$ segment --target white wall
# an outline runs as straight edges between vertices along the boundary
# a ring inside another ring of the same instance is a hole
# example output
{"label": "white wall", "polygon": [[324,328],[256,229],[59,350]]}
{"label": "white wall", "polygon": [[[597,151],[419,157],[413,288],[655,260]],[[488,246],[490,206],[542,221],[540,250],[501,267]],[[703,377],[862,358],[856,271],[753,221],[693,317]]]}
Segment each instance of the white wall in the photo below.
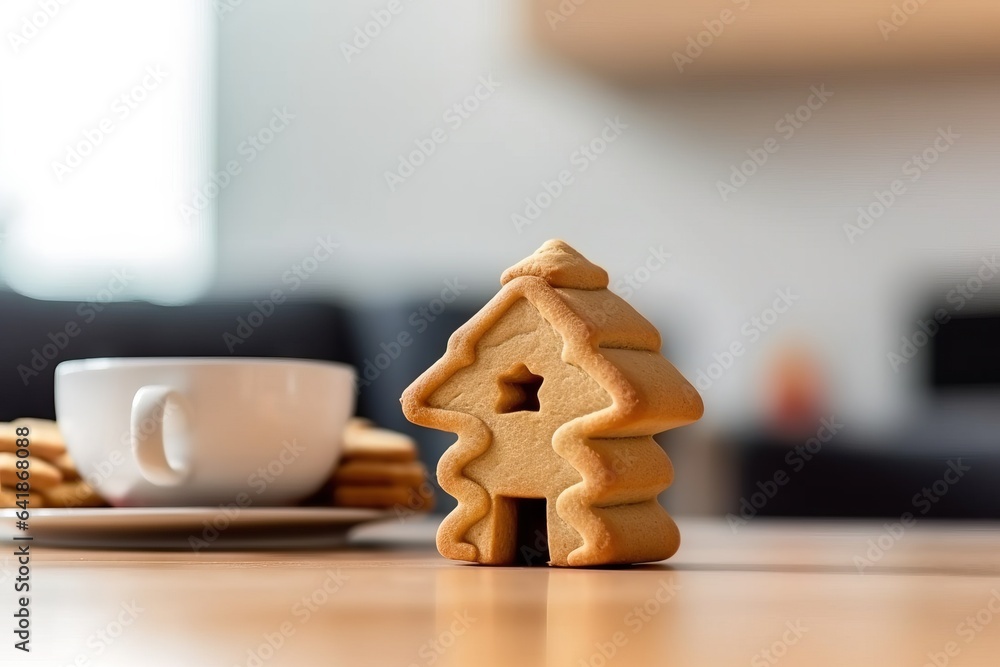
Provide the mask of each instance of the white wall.
{"label": "white wall", "polygon": [[[339,47],[386,2],[301,0],[289,3],[242,3],[220,21],[219,161],[238,158],[240,142],[266,124],[274,107],[287,107],[296,117],[221,194],[219,292],[246,293],[281,285],[281,274],[311,251],[317,236],[330,234],[343,247],[303,288],[381,302],[428,296],[452,276],[487,294],[497,289],[500,271],[552,237],[563,237],[618,278],[643,264],[650,246],[664,246],[672,260],[628,299],[667,333],[670,357],[691,378],[735,339],[748,343],[749,353],[705,393],[710,418],[722,423],[751,413],[759,396],[759,369],[772,348],[792,338],[807,339],[828,358],[839,415],[853,423],[876,425],[898,416],[909,404],[914,376],[891,371],[885,355],[915,328],[920,285],[949,275],[963,280],[1000,245],[998,210],[1000,78],[941,74],[859,80],[824,75],[804,80],[722,82],[651,91],[621,90],[532,52],[510,0],[424,2],[402,0],[402,12],[348,64]],[[950,126],[961,138],[852,246],[841,227],[895,179],[910,156],[931,146],[938,129]],[[509,219],[540,187],[570,165],[571,153],[598,134],[607,118],[619,117],[629,128],[522,234]],[[805,102],[811,85],[822,85],[834,95],[727,203],[721,200],[715,184],[775,131],[775,122]],[[448,127],[441,114],[471,92],[484,74],[503,84],[394,194],[383,175],[435,127]],[[751,344],[740,332],[742,323],[768,306],[782,287],[802,297],[761,340]]]}

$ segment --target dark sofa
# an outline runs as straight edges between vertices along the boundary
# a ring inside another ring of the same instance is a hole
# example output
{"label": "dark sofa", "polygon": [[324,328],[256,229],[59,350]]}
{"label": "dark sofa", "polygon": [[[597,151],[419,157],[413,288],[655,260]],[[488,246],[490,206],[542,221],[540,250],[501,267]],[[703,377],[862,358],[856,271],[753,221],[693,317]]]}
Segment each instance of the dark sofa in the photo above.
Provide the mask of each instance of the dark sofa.
{"label": "dark sofa", "polygon": [[[454,436],[416,428],[403,418],[397,401],[405,386],[443,352],[448,335],[482,305],[458,300],[431,320],[420,317],[421,302],[381,308],[351,309],[321,300],[288,301],[275,306],[258,299],[205,302],[182,306],[163,306],[137,302],[112,303],[40,301],[0,291],[0,422],[24,416],[54,418],[54,368],[64,360],[97,357],[191,356],[196,357],[275,357],[329,360],[353,364],[361,375],[357,394],[358,414],[374,419],[378,424],[413,434],[421,444],[421,456],[431,470]],[[401,332],[408,332],[409,346],[397,345]],[[448,509],[450,499],[439,493],[439,508]]]}

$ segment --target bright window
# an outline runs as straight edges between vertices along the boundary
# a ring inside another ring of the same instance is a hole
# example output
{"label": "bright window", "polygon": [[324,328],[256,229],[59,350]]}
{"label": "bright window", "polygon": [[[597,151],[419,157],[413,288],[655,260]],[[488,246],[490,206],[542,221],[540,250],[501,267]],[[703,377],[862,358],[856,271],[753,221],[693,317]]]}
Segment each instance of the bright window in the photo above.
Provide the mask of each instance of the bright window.
{"label": "bright window", "polygon": [[0,25],[5,31],[0,49],[0,185],[0,273],[11,289],[33,297],[48,299],[89,299],[113,286],[114,297],[176,304],[196,298],[208,285],[214,266],[215,201],[193,215],[182,213],[209,180],[213,152],[215,17],[211,3],[200,0],[137,2],[126,0],[5,1],[0,9]]}

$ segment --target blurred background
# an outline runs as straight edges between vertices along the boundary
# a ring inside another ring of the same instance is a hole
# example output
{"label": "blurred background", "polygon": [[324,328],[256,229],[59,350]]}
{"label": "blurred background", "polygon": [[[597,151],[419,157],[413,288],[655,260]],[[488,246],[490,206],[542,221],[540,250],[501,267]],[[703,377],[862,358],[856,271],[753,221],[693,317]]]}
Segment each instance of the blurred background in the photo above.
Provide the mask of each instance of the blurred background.
{"label": "blurred background", "polygon": [[[289,356],[347,361],[359,367],[359,412],[416,437],[431,468],[454,437],[409,426],[398,409],[399,393],[443,352],[448,335],[496,293],[501,272],[551,238],[562,238],[609,272],[613,289],[661,329],[665,354],[699,389],[707,406],[703,421],[659,438],[675,463],[676,481],[663,500],[675,514],[728,516],[732,525],[757,515],[1000,518],[1000,280],[996,254],[1000,246],[1000,131],[1000,7],[989,0],[817,3],[782,0],[502,0],[419,2],[412,0],[176,0],[165,2],[10,0],[0,12],[0,419],[52,415],[52,371],[59,361],[91,356]],[[939,481],[956,466],[964,472],[956,483]]]}

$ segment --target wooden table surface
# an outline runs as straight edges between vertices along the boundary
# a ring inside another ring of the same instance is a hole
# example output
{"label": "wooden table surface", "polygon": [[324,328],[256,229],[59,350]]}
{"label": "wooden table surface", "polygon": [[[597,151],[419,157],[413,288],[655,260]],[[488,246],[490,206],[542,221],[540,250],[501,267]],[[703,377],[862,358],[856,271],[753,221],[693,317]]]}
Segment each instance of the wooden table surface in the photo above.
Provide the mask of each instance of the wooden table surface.
{"label": "wooden table surface", "polygon": [[619,569],[490,568],[445,561],[432,548],[433,523],[385,524],[360,529],[350,548],[307,552],[175,553],[33,549],[32,575],[33,652],[27,657],[11,648],[12,559],[0,560],[4,625],[0,664],[159,666],[455,665],[662,666],[769,665],[1000,666],[1000,527],[995,524],[919,524],[899,532],[875,523],[774,522],[756,518],[734,532],[726,524],[679,520],[684,542],[678,554],[667,563]]}

